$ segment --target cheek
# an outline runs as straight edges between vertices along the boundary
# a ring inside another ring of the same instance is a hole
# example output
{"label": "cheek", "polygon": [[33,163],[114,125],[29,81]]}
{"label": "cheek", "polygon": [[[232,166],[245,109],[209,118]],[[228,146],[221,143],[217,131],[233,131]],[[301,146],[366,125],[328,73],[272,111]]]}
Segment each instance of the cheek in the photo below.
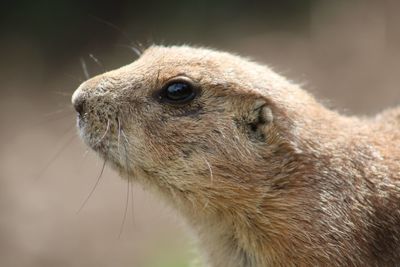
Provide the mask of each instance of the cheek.
{"label": "cheek", "polygon": [[163,154],[163,158],[172,159],[184,157],[188,157],[193,150],[199,150],[197,151],[207,150],[210,142],[210,129],[206,129],[208,127],[200,122],[196,122],[188,120],[180,119],[180,120],[149,124],[145,130],[145,134],[147,142],[155,146]]}
{"label": "cheek", "polygon": [[227,156],[226,150],[230,147],[240,148],[238,144],[232,129],[232,121],[221,116],[207,116],[203,115],[198,117],[176,117],[170,116],[166,117],[161,114],[156,116],[149,116],[135,124],[136,129],[136,133],[132,135],[136,142],[136,157],[140,157],[142,164],[148,166],[151,164],[153,168],[158,167],[169,169],[172,168],[172,163],[177,161],[181,164],[192,165],[195,158],[206,159],[210,157],[214,157],[223,158]]}

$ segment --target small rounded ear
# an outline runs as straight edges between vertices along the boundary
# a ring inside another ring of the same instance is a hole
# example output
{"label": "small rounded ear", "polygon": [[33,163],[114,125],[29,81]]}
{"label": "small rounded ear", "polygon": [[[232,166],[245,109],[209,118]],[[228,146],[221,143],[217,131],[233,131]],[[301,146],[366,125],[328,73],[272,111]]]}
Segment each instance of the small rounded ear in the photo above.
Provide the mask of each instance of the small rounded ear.
{"label": "small rounded ear", "polygon": [[273,114],[271,109],[266,100],[262,99],[257,99],[245,106],[247,110],[244,110],[243,114],[241,118],[237,120],[237,125],[247,133],[251,140],[266,141],[266,137],[265,135],[267,131],[267,127],[269,127],[273,121]]}

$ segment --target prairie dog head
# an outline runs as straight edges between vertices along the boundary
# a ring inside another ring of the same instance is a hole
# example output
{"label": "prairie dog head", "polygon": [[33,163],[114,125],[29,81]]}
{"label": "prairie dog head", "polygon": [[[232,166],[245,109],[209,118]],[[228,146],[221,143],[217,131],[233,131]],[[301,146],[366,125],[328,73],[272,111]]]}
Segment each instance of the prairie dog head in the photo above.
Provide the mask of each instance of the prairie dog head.
{"label": "prairie dog head", "polygon": [[185,208],[208,207],[207,211],[219,211],[234,205],[237,210],[252,205],[275,185],[277,174],[282,173],[282,167],[289,164],[290,143],[286,138],[295,126],[289,117],[310,112],[304,106],[313,99],[269,69],[230,54],[211,50],[186,47],[167,47],[153,46],[146,50],[141,57],[131,64],[95,77],[83,83],[73,94],[72,101],[78,113],[78,123],[81,136],[87,145],[97,152],[124,177],[138,181],[160,192]]}

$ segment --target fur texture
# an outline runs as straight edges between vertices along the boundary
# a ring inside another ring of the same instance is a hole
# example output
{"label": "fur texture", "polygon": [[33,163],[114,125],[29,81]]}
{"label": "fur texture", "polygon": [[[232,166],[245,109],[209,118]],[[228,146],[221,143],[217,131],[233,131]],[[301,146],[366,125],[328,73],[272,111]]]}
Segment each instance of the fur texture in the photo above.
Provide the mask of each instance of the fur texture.
{"label": "fur texture", "polygon": [[[138,182],[154,191],[179,210],[196,232],[208,265],[216,267],[307,266],[395,266],[400,263],[400,109],[392,109],[370,119],[343,116],[322,106],[309,94],[268,68],[231,54],[202,48],[152,46],[140,58],[131,64],[88,80],[74,93],[73,103],[83,102],[79,124],[81,137],[124,177]],[[170,79],[178,76],[184,76],[198,86],[202,92],[192,102],[179,106],[168,105],[157,100],[154,96]]]}

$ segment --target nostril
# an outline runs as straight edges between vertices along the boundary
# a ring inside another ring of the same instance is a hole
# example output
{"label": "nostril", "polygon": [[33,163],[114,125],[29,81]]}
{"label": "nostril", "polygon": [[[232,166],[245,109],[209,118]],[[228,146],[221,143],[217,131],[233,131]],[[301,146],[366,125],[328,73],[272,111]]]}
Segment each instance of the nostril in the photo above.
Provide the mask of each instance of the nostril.
{"label": "nostril", "polygon": [[84,113],[85,106],[86,102],[86,100],[84,96],[81,92],[77,91],[73,94],[72,99],[72,103],[76,111],[81,115]]}
{"label": "nostril", "polygon": [[80,99],[76,99],[78,100],[74,102],[74,107],[77,112],[81,115],[84,113],[84,109],[85,103],[86,101],[82,98],[78,98]]}

